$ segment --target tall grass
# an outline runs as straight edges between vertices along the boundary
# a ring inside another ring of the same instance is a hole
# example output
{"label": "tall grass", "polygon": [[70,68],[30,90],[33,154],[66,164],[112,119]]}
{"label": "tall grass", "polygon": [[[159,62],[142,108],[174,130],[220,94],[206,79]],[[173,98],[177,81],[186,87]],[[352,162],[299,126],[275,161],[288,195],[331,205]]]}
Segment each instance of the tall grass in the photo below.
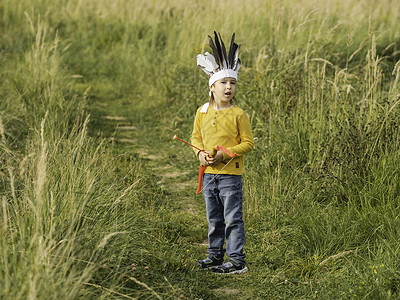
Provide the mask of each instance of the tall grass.
{"label": "tall grass", "polygon": [[[160,274],[152,281],[140,281],[127,273],[131,262],[165,263],[163,256],[173,257],[160,271],[185,270],[176,232],[191,224],[164,223],[173,210],[157,202],[164,195],[159,191],[148,193],[139,160],[126,154],[117,156],[107,142],[89,135],[99,123],[91,122],[88,111],[96,112],[97,100],[125,98],[138,109],[148,101],[153,112],[141,117],[141,123],[160,118],[160,136],[170,136],[172,132],[189,137],[195,109],[207,100],[207,81],[193,61],[197,53],[208,49],[206,35],[217,29],[226,39],[234,30],[240,45],[242,63],[237,96],[239,105],[249,113],[256,141],[256,149],[246,157],[247,173],[244,178],[248,261],[259,273],[257,283],[273,282],[281,297],[289,296],[288,290],[297,291],[298,298],[316,296],[311,287],[306,291],[299,288],[303,282],[318,286],[318,291],[327,298],[353,297],[382,298],[399,297],[399,167],[399,57],[399,8],[396,1],[327,1],[316,3],[308,1],[121,1],[5,1],[0,5],[1,87],[0,117],[1,235],[0,246],[2,271],[0,286],[7,298],[36,298],[117,297],[174,297],[185,282],[176,282],[177,290]],[[258,287],[253,297],[266,297],[275,292]],[[160,137],[156,140],[160,149],[167,139]],[[193,297],[203,295],[194,288]]]}
{"label": "tall grass", "polygon": [[[364,32],[358,32],[360,46],[354,46],[354,36],[351,41],[342,41],[352,35],[354,28],[345,36],[327,40],[323,47],[336,44],[332,51],[342,50],[334,57],[323,53],[327,50],[316,48],[318,41],[310,37],[306,50],[286,59],[290,65],[279,73],[281,55],[262,55],[267,64],[260,68],[259,78],[250,77],[258,83],[270,83],[260,88],[263,104],[252,98],[245,102],[250,107],[263,108],[261,114],[253,113],[256,136],[261,140],[251,163],[264,165],[265,169],[252,170],[248,184],[249,218],[259,223],[265,215],[256,212],[264,209],[271,218],[271,231],[282,232],[285,236],[278,253],[290,254],[291,265],[286,272],[286,276],[317,276],[321,273],[326,274],[326,268],[347,270],[348,276],[341,277],[344,282],[351,283],[347,289],[357,295],[366,293],[378,298],[388,297],[397,292],[398,275],[397,271],[398,245],[397,221],[398,217],[398,168],[387,161],[397,161],[399,146],[399,124],[395,113],[398,109],[398,91],[392,88],[398,77],[396,64],[397,52],[384,53],[383,48],[398,47],[382,38],[379,42],[388,43],[388,46],[378,45],[378,36],[384,33],[374,30],[374,21],[371,15]],[[384,270],[370,272],[373,265],[392,266]],[[361,287],[359,282],[366,282],[367,277],[370,285]],[[352,268],[348,269],[347,262],[352,262]],[[363,277],[359,273],[375,275]],[[250,80],[241,85],[252,85]],[[283,258],[276,258],[276,263]],[[257,63],[264,62],[260,58]]]}
{"label": "tall grass", "polygon": [[[95,273],[116,274],[132,284],[142,286],[151,294],[156,294],[151,288],[136,279],[124,274],[128,267],[130,253],[138,253],[143,256],[147,246],[141,244],[147,229],[140,206],[136,207],[137,196],[134,190],[140,181],[138,171],[140,164],[138,160],[127,157],[115,157],[112,149],[104,142],[88,137],[88,126],[90,117],[86,111],[87,95],[75,93],[72,88],[73,77],[66,70],[56,32],[49,33],[49,25],[40,18],[40,14],[34,22],[27,13],[21,26],[30,29],[20,39],[32,40],[32,46],[16,50],[11,42],[3,57],[1,73],[6,80],[2,82],[2,97],[0,116],[1,200],[1,271],[0,282],[2,298],[9,299],[74,299],[78,297],[100,295],[113,297],[119,294],[116,287],[122,284],[120,279],[109,278],[106,283]],[[121,177],[117,171],[121,164],[127,165],[128,173]],[[122,265],[119,269],[109,270],[109,263]]]}

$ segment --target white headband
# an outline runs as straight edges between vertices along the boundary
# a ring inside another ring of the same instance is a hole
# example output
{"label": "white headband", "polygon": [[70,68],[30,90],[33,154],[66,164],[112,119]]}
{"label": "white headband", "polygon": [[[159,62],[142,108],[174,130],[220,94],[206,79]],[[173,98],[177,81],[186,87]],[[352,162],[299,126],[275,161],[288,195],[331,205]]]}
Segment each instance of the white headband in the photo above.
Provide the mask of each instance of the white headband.
{"label": "white headband", "polygon": [[209,79],[209,85],[210,87],[217,81],[224,78],[233,78],[236,80],[237,80],[238,74],[238,72],[231,69],[223,69],[213,74]]}

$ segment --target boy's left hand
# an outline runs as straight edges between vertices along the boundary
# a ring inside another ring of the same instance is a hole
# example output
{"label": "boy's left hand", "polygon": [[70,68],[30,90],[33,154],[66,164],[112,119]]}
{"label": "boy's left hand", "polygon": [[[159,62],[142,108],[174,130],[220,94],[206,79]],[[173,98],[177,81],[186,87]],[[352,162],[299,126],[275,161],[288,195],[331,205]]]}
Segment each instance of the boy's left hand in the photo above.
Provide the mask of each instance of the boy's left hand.
{"label": "boy's left hand", "polygon": [[215,156],[211,158],[208,157],[207,160],[210,166],[211,165],[215,165],[223,161],[223,152],[219,150],[218,150]]}

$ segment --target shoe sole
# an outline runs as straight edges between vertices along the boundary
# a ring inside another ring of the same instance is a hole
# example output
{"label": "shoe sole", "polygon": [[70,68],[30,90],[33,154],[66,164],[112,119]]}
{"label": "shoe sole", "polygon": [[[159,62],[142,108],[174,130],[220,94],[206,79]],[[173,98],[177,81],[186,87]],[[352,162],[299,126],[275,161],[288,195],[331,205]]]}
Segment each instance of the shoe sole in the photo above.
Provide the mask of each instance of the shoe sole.
{"label": "shoe sole", "polygon": [[202,270],[211,270],[216,268],[220,266],[221,265],[214,265],[206,267],[204,267],[204,268],[199,265],[198,265],[201,271]]}
{"label": "shoe sole", "polygon": [[216,266],[212,266],[204,268],[201,268],[201,270],[207,270],[205,271],[209,270],[212,270],[218,267],[220,265]]}
{"label": "shoe sole", "polygon": [[245,267],[244,268],[240,270],[236,270],[231,272],[225,273],[214,272],[215,274],[222,275],[240,274],[245,273],[249,270],[247,269],[249,268]]}

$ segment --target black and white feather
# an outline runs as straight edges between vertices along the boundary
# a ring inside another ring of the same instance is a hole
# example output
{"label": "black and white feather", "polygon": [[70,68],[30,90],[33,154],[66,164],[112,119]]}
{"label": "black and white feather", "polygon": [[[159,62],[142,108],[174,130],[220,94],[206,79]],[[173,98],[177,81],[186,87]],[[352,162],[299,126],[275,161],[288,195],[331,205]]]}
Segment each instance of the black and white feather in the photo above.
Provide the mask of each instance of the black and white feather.
{"label": "black and white feather", "polygon": [[206,74],[210,76],[219,71],[219,65],[217,64],[215,59],[210,53],[206,52],[205,53],[204,55],[200,54],[197,57],[197,64]]}

